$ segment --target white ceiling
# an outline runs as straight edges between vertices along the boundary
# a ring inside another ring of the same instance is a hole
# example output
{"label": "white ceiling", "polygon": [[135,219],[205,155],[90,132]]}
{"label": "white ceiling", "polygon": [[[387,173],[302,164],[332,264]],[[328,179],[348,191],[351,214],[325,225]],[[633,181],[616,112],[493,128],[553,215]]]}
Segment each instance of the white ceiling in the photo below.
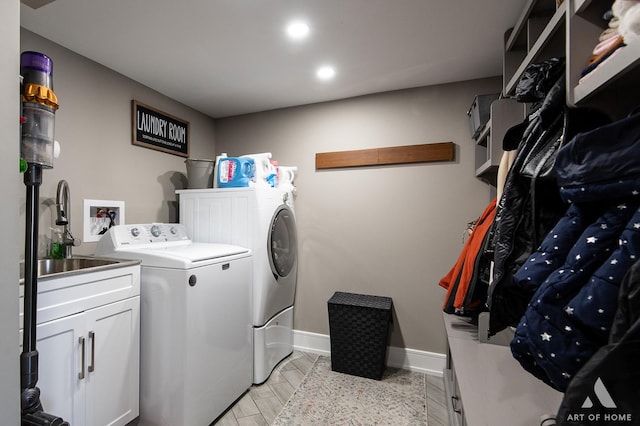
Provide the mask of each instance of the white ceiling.
{"label": "white ceiling", "polygon": [[[57,0],[36,10],[21,4],[21,25],[25,28],[215,118],[338,99],[372,93],[494,76],[502,74],[502,45],[504,32],[514,24],[527,0],[149,0]],[[293,42],[286,38],[284,27],[293,18],[307,19],[311,30],[309,37],[301,42]],[[317,81],[314,70],[321,64],[334,64],[337,74],[333,81]]]}

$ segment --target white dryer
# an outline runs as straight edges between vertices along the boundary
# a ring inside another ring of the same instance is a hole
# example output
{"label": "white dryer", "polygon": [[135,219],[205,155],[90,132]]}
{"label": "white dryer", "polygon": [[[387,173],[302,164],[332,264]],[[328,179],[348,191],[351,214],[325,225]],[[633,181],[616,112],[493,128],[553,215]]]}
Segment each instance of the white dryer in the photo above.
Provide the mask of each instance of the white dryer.
{"label": "white dryer", "polygon": [[253,254],[253,306],[252,310],[254,358],[253,383],[258,384],[264,382],[278,363],[293,352],[293,310],[297,276],[297,236],[292,191],[264,186],[245,188],[228,188],[185,190],[178,191],[180,206],[180,220],[194,240],[200,242],[233,244],[250,248]]}
{"label": "white dryer", "polygon": [[96,255],[141,260],[140,425],[205,425],[211,423],[251,386],[252,354],[252,330],[250,306],[251,290],[252,257],[249,249],[232,245],[195,243],[190,240],[183,225],[179,224],[116,225],[102,236],[97,246]]}

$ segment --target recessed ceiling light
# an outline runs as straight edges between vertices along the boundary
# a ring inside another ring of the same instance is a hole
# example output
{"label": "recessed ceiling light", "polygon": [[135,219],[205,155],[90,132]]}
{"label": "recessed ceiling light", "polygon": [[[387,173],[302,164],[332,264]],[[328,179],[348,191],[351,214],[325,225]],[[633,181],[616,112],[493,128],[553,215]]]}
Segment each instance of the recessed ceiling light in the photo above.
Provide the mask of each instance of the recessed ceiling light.
{"label": "recessed ceiling light", "polygon": [[303,38],[307,37],[310,31],[308,24],[302,21],[291,21],[287,26],[286,30],[287,34],[291,39],[298,40],[305,39]]}
{"label": "recessed ceiling light", "polygon": [[330,66],[323,66],[319,68],[318,68],[316,72],[316,75],[319,79],[324,80],[329,80],[333,78],[335,76],[336,72],[334,68]]}

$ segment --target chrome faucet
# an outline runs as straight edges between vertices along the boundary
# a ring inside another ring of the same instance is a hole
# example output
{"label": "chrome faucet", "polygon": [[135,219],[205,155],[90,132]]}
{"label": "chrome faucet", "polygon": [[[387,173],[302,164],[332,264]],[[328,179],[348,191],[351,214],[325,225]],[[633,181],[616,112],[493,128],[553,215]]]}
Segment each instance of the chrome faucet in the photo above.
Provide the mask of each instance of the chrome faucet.
{"label": "chrome faucet", "polygon": [[80,240],[74,238],[70,231],[70,192],[68,184],[65,180],[60,180],[57,187],[56,202],[57,214],[56,225],[63,226],[62,239],[63,237],[63,244],[65,248],[65,258],[70,258],[72,255],[72,247],[80,244]]}

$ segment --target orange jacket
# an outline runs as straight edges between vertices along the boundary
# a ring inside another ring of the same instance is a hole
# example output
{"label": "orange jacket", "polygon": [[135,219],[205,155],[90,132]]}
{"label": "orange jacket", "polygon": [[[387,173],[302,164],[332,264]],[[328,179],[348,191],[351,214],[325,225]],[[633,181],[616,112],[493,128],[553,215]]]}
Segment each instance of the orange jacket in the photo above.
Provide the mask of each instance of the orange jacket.
{"label": "orange jacket", "polygon": [[443,310],[447,311],[447,306],[450,305],[453,297],[453,307],[457,310],[465,310],[464,302],[471,285],[474,274],[474,270],[477,256],[482,255],[481,250],[484,239],[492,224],[496,213],[496,201],[495,197],[486,208],[478,219],[472,233],[465,243],[461,253],[456,263],[449,272],[440,280],[439,285],[448,290],[443,306]]}

